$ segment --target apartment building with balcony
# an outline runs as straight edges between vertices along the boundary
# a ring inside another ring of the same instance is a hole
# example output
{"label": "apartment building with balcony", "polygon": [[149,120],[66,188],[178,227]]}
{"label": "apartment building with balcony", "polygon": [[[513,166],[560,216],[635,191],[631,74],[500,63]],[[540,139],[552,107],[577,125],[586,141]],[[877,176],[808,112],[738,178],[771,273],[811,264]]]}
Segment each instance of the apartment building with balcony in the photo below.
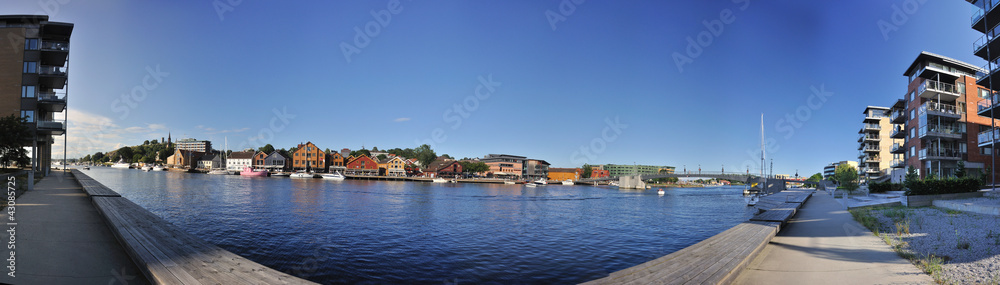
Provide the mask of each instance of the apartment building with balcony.
{"label": "apartment building with balcony", "polygon": [[210,152],[213,150],[211,142],[206,140],[197,140],[193,138],[188,138],[177,140],[174,144],[176,149],[200,152]]}
{"label": "apartment building with balcony", "polygon": [[891,109],[887,107],[872,106],[868,106],[863,113],[864,116],[862,128],[858,131],[858,149],[859,153],[858,157],[859,175],[864,181],[874,181],[889,177],[893,156],[891,152],[893,146],[898,139],[891,138],[891,135],[894,130],[894,126],[891,122]]}
{"label": "apartment building with balcony", "polygon": [[890,123],[892,127],[889,137],[892,141],[892,145],[889,151],[891,155],[891,160],[889,164],[889,178],[892,183],[903,183],[907,169],[906,162],[906,149],[905,145],[907,136],[907,131],[905,126],[907,120],[906,101],[902,99],[898,99],[891,107],[887,114],[890,119]]}
{"label": "apartment building with balcony", "polygon": [[983,70],[976,66],[947,57],[922,51],[904,73],[909,82],[904,100],[906,101],[905,148],[906,165],[918,169],[921,177],[926,177],[930,172],[942,177],[953,176],[959,161],[964,161],[965,167],[969,172],[982,173],[991,163],[991,150],[980,147],[978,133],[989,131],[994,120],[988,117],[980,116],[977,111],[982,99],[988,97],[991,92],[980,84]]}
{"label": "apartment building with balcony", "polygon": [[[1000,41],[995,40],[1000,29],[1000,9],[995,9],[1000,2],[996,0],[966,0],[975,6],[971,19],[972,29],[984,34],[973,43],[973,54],[987,62],[976,75],[976,81],[979,86],[986,87],[976,91],[981,99],[976,105],[975,112],[980,117],[993,119],[1000,118],[1000,109],[997,105],[999,98],[997,92],[989,90],[1000,88],[1000,75],[998,71],[1000,67]],[[976,137],[976,142],[982,153],[990,157],[985,163],[990,169],[996,169],[996,160],[998,160],[995,148],[1000,140],[1000,131],[995,120],[981,127]],[[993,175],[988,177],[992,181],[998,172],[994,171]]]}
{"label": "apartment building with balcony", "polygon": [[66,132],[65,115],[69,64],[68,59],[70,38],[74,27],[73,23],[50,22],[48,16],[40,15],[1,15],[0,20],[0,34],[4,35],[4,44],[0,45],[0,66],[11,67],[0,69],[0,116],[18,115],[27,119],[29,128],[34,137],[24,141],[24,146],[32,148],[31,164],[34,170],[43,174],[47,173],[51,166],[53,135],[62,135]]}
{"label": "apartment building with balcony", "polygon": [[842,164],[846,164],[856,168],[857,169],[859,165],[858,166],[858,162],[854,161],[841,161],[839,162],[835,162],[831,163],[824,167],[824,170],[823,175],[824,179],[830,179],[835,173],[836,168],[840,165]]}

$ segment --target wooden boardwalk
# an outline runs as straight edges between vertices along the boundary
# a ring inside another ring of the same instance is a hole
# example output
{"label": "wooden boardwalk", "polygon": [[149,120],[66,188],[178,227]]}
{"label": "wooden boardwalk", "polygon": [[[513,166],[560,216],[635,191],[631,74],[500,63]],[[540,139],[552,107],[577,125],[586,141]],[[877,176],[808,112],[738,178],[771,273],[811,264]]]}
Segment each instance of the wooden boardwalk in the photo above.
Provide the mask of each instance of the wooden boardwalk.
{"label": "wooden boardwalk", "polygon": [[727,284],[732,282],[763,249],[812,194],[815,190],[787,190],[761,198],[757,208],[764,211],[748,221],[737,225],[730,229],[681,250],[645,263],[615,272],[606,277],[583,283],[592,285],[599,284]]}
{"label": "wooden boardwalk", "polygon": [[778,232],[778,223],[758,222],[746,222],[684,249],[645,263],[613,273],[606,277],[588,282],[582,284],[719,284],[731,282]]}
{"label": "wooden boardwalk", "polygon": [[94,205],[132,260],[149,281],[158,284],[315,284],[315,283],[269,268],[211,244],[179,228],[111,190],[77,170],[73,170],[77,179],[84,187]]}

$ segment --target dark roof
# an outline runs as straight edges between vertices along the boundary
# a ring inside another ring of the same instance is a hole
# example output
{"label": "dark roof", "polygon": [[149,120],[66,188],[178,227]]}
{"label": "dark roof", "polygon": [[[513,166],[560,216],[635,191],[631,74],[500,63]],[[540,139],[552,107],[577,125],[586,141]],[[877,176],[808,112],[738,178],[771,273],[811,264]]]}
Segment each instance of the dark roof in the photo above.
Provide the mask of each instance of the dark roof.
{"label": "dark roof", "polygon": [[972,73],[979,72],[983,72],[982,68],[948,57],[932,53],[926,51],[922,51],[906,70],[903,75],[908,77],[911,73],[915,72],[920,63],[928,60],[932,62],[943,64],[966,69]]}
{"label": "dark roof", "polygon": [[227,156],[230,159],[251,159],[255,156],[255,152],[251,151],[243,151],[239,152],[233,152]]}
{"label": "dark roof", "polygon": [[432,172],[437,172],[442,169],[447,167],[450,166],[455,163],[459,163],[459,161],[442,159],[438,159],[432,162],[426,167],[424,169],[425,171]]}
{"label": "dark roof", "polygon": [[211,154],[208,154],[201,156],[200,160],[213,160],[215,159],[217,155],[213,153],[209,153]]}

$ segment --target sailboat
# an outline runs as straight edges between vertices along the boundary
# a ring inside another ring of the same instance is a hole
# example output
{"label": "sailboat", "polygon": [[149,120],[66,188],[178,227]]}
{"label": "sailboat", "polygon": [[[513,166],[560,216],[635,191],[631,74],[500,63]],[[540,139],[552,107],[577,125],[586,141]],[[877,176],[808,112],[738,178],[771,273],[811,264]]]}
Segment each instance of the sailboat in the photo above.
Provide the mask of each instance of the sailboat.
{"label": "sailboat", "polygon": [[208,172],[207,173],[207,174],[216,175],[228,175],[230,174],[226,168],[225,164],[227,160],[228,144],[228,137],[226,137],[226,142],[225,147],[222,153],[223,156],[222,163],[223,168],[214,168]]}
{"label": "sailboat", "polygon": [[764,175],[764,163],[765,159],[764,138],[764,133],[763,114],[761,114],[761,176],[764,180],[762,185],[758,183],[754,183],[747,186],[744,191],[744,196],[747,206],[755,206],[758,202],[761,194],[766,187],[766,178]]}

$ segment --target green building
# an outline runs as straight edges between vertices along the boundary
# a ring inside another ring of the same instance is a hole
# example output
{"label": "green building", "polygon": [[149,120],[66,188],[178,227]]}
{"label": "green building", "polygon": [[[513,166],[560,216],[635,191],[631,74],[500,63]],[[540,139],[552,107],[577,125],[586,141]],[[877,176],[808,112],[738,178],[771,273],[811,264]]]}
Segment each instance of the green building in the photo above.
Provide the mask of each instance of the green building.
{"label": "green building", "polygon": [[624,176],[640,174],[640,175],[651,174],[671,174],[675,173],[675,167],[669,166],[638,165],[629,165],[607,164],[602,167],[609,172],[610,176]]}

